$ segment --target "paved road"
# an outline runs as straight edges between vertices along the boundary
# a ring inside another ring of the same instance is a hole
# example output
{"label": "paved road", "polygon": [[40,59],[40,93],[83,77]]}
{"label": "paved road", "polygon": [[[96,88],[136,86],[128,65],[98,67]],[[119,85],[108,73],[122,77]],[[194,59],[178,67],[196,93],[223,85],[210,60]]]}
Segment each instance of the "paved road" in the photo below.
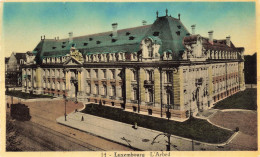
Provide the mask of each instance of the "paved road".
{"label": "paved road", "polygon": [[[84,150],[105,150],[114,151],[112,150],[122,151],[133,150],[128,147],[121,145],[87,133],[61,125],[56,123],[56,118],[64,115],[64,101],[57,99],[45,99],[43,100],[42,99],[35,101],[36,100],[21,101],[25,104],[30,108],[30,113],[32,117],[29,122],[17,122],[18,126],[22,126],[20,127],[25,129],[21,132],[25,141],[28,141],[22,149],[26,151],[39,150],[45,151],[44,150],[50,151],[53,150],[57,151],[62,150],[67,151],[71,150],[75,151]],[[82,103],[76,104],[72,102],[68,102],[66,107],[67,113],[73,112],[75,109],[79,109],[83,107]],[[10,97],[8,97],[7,102],[11,103]],[[14,99],[14,104],[19,100]],[[51,144],[46,145],[49,141]],[[7,114],[9,111],[7,109]]]}
{"label": "paved road", "polygon": [[31,151],[72,151],[70,150],[79,151],[101,151],[103,150],[92,145],[82,141],[78,140],[60,132],[58,132],[31,121],[27,121],[23,122],[19,121],[14,121],[15,126],[19,132],[18,134],[20,139],[21,143],[18,147],[22,150]]}

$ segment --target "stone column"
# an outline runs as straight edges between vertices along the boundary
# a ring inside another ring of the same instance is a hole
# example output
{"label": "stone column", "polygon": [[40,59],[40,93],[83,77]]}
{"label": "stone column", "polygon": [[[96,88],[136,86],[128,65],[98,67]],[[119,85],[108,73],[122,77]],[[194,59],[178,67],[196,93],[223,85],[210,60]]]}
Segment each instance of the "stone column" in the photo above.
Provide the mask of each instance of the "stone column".
{"label": "stone column", "polygon": [[155,105],[156,107],[160,107],[161,105],[160,106],[161,102],[160,87],[160,73],[159,68],[155,68],[154,71],[154,96],[155,100],[153,101],[155,101]]}
{"label": "stone column", "polygon": [[145,72],[144,68],[140,68],[139,75],[139,88],[140,96],[139,94],[141,101],[141,105],[145,105],[145,95],[144,80],[146,79],[145,76]]}
{"label": "stone column", "polygon": [[37,67],[35,76],[36,78],[36,83],[35,81],[36,85],[36,89],[37,87],[36,94],[42,94],[42,68],[41,67]]}
{"label": "stone column", "polygon": [[125,80],[126,90],[125,88],[126,92],[126,102],[130,102],[131,98],[131,75],[132,71],[128,68],[126,68],[125,71]]}

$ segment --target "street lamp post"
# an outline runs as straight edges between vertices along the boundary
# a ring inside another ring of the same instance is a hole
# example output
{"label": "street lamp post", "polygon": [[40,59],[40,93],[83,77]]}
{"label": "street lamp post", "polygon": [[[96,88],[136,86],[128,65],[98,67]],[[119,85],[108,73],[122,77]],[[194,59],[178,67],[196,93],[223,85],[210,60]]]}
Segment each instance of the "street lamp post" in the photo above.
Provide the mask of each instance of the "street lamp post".
{"label": "street lamp post", "polygon": [[65,94],[63,96],[65,104],[65,111],[64,115],[65,117],[65,121],[67,121],[66,116],[67,116],[66,111],[66,106],[67,98]]}

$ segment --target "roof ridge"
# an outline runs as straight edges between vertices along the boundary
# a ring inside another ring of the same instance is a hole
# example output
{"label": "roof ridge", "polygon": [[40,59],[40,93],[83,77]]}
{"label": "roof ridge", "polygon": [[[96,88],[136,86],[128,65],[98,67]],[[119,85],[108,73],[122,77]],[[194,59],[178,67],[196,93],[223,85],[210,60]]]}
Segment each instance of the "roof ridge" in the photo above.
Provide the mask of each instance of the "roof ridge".
{"label": "roof ridge", "polygon": [[[73,39],[77,39],[86,37],[90,37],[94,36],[103,35],[110,33],[112,33],[112,29],[111,31],[109,31],[98,33],[91,34],[79,36],[73,37]],[[126,28],[118,30],[118,32],[121,32],[127,30],[131,30],[144,27],[148,27],[152,25],[152,24],[148,25],[145,25],[139,26],[128,28]],[[60,39],[57,41],[63,40],[70,39],[68,38],[62,38],[64,39]]]}

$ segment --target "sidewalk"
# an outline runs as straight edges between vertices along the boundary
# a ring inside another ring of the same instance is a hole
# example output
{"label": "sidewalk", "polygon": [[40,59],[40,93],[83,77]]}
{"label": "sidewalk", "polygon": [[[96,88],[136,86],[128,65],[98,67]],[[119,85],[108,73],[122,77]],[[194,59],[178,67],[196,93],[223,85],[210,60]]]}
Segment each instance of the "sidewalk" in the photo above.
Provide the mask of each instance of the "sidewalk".
{"label": "sidewalk", "polygon": [[[162,134],[162,132],[157,131],[144,128],[140,127],[137,129],[133,129],[131,125],[99,117],[79,112],[70,113],[67,117],[67,121],[65,121],[64,116],[57,118],[57,122],[64,125],[86,132],[120,143],[126,145],[130,147],[148,151],[155,151],[166,150],[166,146],[167,144],[168,138],[162,135],[159,136],[154,142],[154,144],[151,144],[153,140],[157,135]],[[180,150],[192,150],[192,148],[195,150],[223,150],[224,146],[226,147],[226,143],[220,144],[210,144],[197,141],[176,136],[171,135],[171,151]],[[81,121],[83,115],[85,121]],[[235,137],[236,136],[232,136],[231,139]],[[219,146],[223,146],[220,148]]]}

